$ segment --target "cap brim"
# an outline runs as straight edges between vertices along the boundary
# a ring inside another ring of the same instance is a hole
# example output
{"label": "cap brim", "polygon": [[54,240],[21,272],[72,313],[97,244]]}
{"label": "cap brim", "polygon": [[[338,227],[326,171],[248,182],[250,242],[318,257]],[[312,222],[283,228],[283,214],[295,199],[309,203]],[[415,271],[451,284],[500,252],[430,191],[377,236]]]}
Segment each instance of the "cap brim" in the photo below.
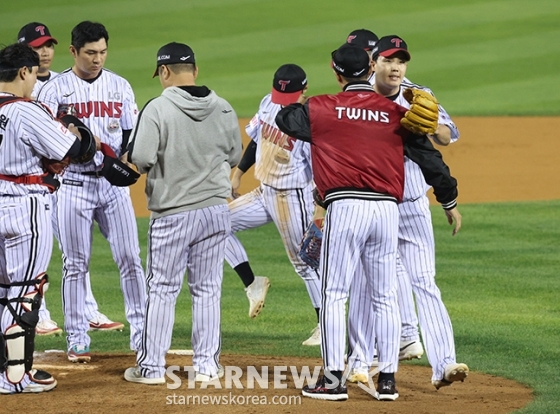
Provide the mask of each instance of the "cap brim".
{"label": "cap brim", "polygon": [[58,41],[54,38],[50,36],[42,36],[28,43],[28,45],[29,45],[33,47],[39,47],[43,45],[45,43],[49,41],[51,41],[55,44],[58,44]]}
{"label": "cap brim", "polygon": [[272,89],[272,94],[271,99],[273,103],[285,106],[289,105],[293,103],[296,103],[300,95],[302,94],[303,90],[298,91],[289,93],[284,93],[280,92],[275,89]]}
{"label": "cap brim", "polygon": [[384,57],[389,57],[399,52],[403,52],[407,57],[409,61],[411,58],[410,54],[406,49],[398,48],[392,48],[394,49],[389,49],[378,54]]}

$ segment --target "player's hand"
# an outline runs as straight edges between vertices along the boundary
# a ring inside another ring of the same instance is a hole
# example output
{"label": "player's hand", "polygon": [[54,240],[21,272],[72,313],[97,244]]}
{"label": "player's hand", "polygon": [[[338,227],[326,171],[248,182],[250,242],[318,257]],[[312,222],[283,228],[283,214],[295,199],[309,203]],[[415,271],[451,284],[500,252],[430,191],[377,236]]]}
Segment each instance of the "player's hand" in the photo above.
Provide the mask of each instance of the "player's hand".
{"label": "player's hand", "polygon": [[76,136],[77,136],[80,141],[81,141],[81,134],[79,131],[79,130],[74,124],[70,123],[67,128],[68,130]]}
{"label": "player's hand", "polygon": [[231,193],[232,199],[236,199],[241,195],[238,191],[239,188],[241,183],[241,177],[243,176],[243,172],[237,168],[236,168],[232,175],[231,180],[231,186],[232,188]]}
{"label": "player's hand", "polygon": [[456,206],[455,208],[454,208],[450,210],[444,210],[448,220],[448,222],[451,226],[455,222],[455,226],[452,233],[452,236],[456,235],[459,231],[461,227],[462,217],[459,211],[458,210]]}

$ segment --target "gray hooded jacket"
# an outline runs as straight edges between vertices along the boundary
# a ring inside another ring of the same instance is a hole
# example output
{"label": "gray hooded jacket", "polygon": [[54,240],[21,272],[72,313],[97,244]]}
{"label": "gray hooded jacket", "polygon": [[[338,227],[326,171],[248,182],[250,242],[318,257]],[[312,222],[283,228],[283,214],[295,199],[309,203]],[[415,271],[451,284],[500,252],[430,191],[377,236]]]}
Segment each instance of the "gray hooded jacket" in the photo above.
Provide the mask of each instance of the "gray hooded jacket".
{"label": "gray hooded jacket", "polygon": [[139,115],[137,123],[132,133],[132,140],[129,150],[129,158],[138,168],[140,173],[147,173],[146,187],[145,191],[148,199],[148,208],[152,213],[152,218],[219,204],[226,204],[231,192],[230,176],[231,168],[237,165],[241,156],[242,142],[237,116],[230,104],[205,87],[167,87],[160,96],[148,102]]}

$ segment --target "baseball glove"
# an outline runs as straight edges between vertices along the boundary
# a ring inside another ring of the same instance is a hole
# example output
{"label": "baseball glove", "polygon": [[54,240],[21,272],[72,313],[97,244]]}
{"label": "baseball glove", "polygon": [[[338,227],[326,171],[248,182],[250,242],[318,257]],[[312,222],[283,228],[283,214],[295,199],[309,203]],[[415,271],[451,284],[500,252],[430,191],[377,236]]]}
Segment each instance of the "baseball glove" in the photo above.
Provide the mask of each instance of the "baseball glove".
{"label": "baseball glove", "polygon": [[72,123],[78,130],[81,137],[81,143],[80,150],[78,155],[70,159],[70,162],[76,164],[82,164],[91,161],[95,156],[97,149],[97,144],[91,130],[77,118],[72,115],[64,115],[59,120],[67,127]]}
{"label": "baseball glove", "polygon": [[438,124],[439,112],[438,103],[435,97],[428,92],[418,89],[408,88],[403,91],[403,96],[411,105],[409,109],[400,121],[401,125],[415,134],[420,135],[435,134]]}
{"label": "baseball glove", "polygon": [[314,269],[318,269],[323,235],[321,231],[323,219],[319,219],[311,222],[305,233],[298,253],[301,259],[308,265]]}
{"label": "baseball glove", "polygon": [[51,173],[57,175],[62,175],[67,167],[70,163],[69,157],[67,157],[60,161],[44,158],[42,160],[43,168],[46,172]]}

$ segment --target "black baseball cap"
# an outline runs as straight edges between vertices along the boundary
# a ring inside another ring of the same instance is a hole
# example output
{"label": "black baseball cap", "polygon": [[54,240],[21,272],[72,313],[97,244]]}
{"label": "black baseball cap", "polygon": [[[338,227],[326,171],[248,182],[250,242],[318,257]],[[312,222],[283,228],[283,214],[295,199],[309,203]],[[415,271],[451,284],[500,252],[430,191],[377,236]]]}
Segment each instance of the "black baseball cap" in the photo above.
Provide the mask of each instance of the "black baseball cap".
{"label": "black baseball cap", "polygon": [[175,42],[171,42],[163,46],[158,50],[157,55],[157,64],[155,72],[153,76],[154,77],[158,76],[158,70],[159,66],[164,65],[182,63],[188,63],[195,64],[195,56],[193,51],[188,45],[180,43]]}
{"label": "black baseball cap", "polygon": [[28,44],[33,47],[39,47],[48,41],[52,41],[54,44],[58,44],[58,42],[55,38],[51,36],[50,32],[47,26],[41,23],[37,22],[33,22],[28,24],[21,28],[18,34],[18,42]]}
{"label": "black baseball cap", "polygon": [[345,43],[331,54],[332,58],[332,66],[335,71],[346,78],[359,78],[367,75],[370,67],[370,58],[367,52],[359,46],[352,44]]}
{"label": "black baseball cap", "polygon": [[305,71],[299,66],[295,64],[287,64],[280,66],[274,75],[272,93],[271,99],[273,103],[285,106],[296,102],[300,95],[307,85],[307,77]]}
{"label": "black baseball cap", "polygon": [[398,52],[403,52],[407,56],[407,60],[411,59],[410,53],[408,51],[406,42],[400,37],[396,35],[391,35],[380,38],[372,51],[372,56],[375,60],[378,56],[389,57],[393,55]]}
{"label": "black baseball cap", "polygon": [[347,39],[347,43],[356,45],[366,50],[372,50],[379,39],[376,34],[366,29],[358,29],[353,31],[348,35]]}

